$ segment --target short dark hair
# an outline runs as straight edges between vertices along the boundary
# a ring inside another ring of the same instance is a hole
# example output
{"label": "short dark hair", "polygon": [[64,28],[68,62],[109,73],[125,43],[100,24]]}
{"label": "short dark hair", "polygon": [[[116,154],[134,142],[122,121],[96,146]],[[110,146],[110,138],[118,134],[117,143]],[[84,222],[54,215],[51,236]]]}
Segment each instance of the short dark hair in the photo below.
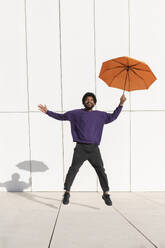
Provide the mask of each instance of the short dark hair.
{"label": "short dark hair", "polygon": [[83,106],[85,102],[85,101],[88,96],[92,96],[95,103],[96,105],[97,100],[95,94],[92,93],[92,92],[89,92],[85,93],[82,99]]}

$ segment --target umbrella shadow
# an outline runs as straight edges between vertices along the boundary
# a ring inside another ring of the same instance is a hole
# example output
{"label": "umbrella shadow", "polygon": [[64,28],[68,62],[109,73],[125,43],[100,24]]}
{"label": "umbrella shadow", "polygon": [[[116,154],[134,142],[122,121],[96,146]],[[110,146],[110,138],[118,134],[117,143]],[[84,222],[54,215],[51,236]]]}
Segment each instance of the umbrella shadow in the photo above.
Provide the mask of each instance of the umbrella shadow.
{"label": "umbrella shadow", "polygon": [[33,172],[44,172],[49,169],[48,166],[41,161],[31,160],[32,161],[26,160],[22,162],[21,162],[16,165],[16,167],[22,170]]}

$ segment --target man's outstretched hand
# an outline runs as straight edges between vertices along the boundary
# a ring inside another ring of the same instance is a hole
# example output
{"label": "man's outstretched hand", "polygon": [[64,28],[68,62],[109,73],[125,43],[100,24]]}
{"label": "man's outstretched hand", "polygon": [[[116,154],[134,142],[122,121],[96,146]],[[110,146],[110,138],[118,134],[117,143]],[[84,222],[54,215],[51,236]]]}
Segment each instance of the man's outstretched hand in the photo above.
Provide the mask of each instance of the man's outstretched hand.
{"label": "man's outstretched hand", "polygon": [[123,106],[123,104],[126,100],[126,98],[124,94],[125,93],[123,93],[120,99],[120,105]]}
{"label": "man's outstretched hand", "polygon": [[41,104],[38,105],[40,111],[44,112],[45,114],[47,110],[48,110],[45,104],[44,106]]}

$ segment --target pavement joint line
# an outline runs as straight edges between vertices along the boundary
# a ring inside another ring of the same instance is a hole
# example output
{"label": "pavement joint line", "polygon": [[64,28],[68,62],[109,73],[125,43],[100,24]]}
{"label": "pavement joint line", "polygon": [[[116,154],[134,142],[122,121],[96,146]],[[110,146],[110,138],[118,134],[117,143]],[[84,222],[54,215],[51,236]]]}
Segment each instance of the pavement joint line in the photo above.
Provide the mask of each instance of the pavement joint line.
{"label": "pavement joint line", "polygon": [[158,248],[160,248],[151,240],[138,228],[123,214],[121,214],[123,213],[119,211],[116,207],[112,206],[116,212],[117,212],[132,226],[135,230],[136,228],[136,232],[137,230],[149,243],[153,245],[153,247]]}
{"label": "pavement joint line", "polygon": [[28,40],[27,23],[27,5],[26,7],[27,3],[26,0],[24,0],[24,14],[25,30],[25,51],[26,67],[26,74],[27,90],[27,105],[28,109],[27,111],[28,117],[27,115],[28,119],[27,117],[28,123],[28,140],[29,144],[28,142],[29,150],[29,156],[30,174],[31,182],[30,189],[32,193],[32,168],[31,159],[32,161],[31,156],[31,138],[30,121],[30,108],[29,91],[29,68],[28,51]]}
{"label": "pavement joint line", "polygon": [[[163,204],[157,201],[151,199],[143,195],[139,195],[138,193],[133,192],[135,195],[149,201],[155,203],[156,205],[163,206],[164,208],[165,204]],[[147,192],[146,191],[146,193],[147,193]]]}
{"label": "pavement joint line", "polygon": [[57,215],[53,228],[52,232],[49,243],[48,248],[52,247],[51,246],[52,239],[54,235],[55,230],[58,218],[61,208],[62,204],[62,201],[61,201],[59,209]]}
{"label": "pavement joint line", "polygon": [[[63,109],[63,75],[62,58],[62,47],[61,30],[61,25],[62,27],[61,20],[61,5],[60,0],[58,2],[59,24],[59,46],[60,46],[59,48],[60,52],[59,56],[60,56],[59,60],[60,72],[60,79],[61,95],[61,110],[62,108],[61,112],[64,113],[65,113]],[[63,171],[63,183],[64,185],[65,177],[65,171],[64,154],[64,124],[62,120],[61,125],[62,142],[62,159],[63,167],[62,165]]]}

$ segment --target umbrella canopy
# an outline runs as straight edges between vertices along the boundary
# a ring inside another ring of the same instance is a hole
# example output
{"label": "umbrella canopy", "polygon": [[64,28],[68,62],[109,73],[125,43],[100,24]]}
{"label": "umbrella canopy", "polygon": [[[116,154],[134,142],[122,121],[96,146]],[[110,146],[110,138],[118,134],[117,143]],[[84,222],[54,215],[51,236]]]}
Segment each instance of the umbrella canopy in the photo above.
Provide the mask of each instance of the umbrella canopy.
{"label": "umbrella canopy", "polygon": [[45,171],[49,169],[42,161],[39,161],[31,160],[31,167],[30,165],[30,161],[28,160],[21,162],[16,165],[16,167],[17,167],[22,170],[30,171],[35,172],[41,172]]}
{"label": "umbrella canopy", "polygon": [[103,62],[100,72],[99,77],[101,79],[110,87],[112,87],[122,89],[125,91],[130,91],[148,89],[153,82],[157,79],[147,64],[141,61],[125,56],[124,57],[120,57],[116,58]]}

